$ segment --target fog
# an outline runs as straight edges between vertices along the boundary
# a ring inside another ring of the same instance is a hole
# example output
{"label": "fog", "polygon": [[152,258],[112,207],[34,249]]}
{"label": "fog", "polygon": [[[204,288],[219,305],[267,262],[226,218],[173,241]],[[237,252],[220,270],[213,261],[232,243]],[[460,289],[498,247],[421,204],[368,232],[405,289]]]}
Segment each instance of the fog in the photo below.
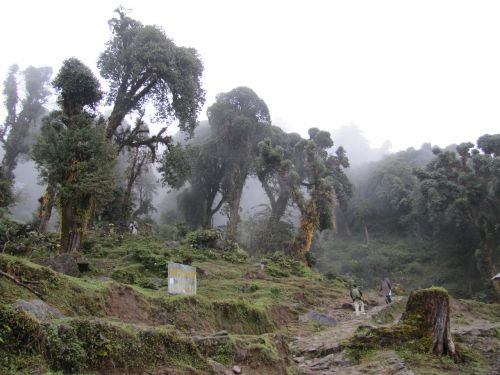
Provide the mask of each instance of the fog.
{"label": "fog", "polygon": [[[205,64],[203,82],[206,93],[206,103],[198,118],[206,120],[206,108],[213,103],[217,94],[242,85],[250,87],[268,104],[274,124],[305,137],[309,128],[315,126],[333,133],[334,149],[342,145],[347,151],[352,170],[382,158],[387,154],[411,147],[419,148],[425,141],[443,146],[464,141],[475,142],[481,134],[497,132],[500,121],[500,50],[496,47],[500,33],[500,5],[492,0],[478,3],[454,1],[407,3],[397,1],[367,1],[338,3],[294,1],[285,3],[256,1],[249,4],[220,1],[210,4],[200,1],[165,1],[161,3],[129,0],[121,2],[141,23],[160,25],[175,43],[196,48]],[[0,29],[5,52],[0,60],[0,73],[4,78],[11,64],[18,63],[22,67],[50,65],[56,72],[64,59],[75,55],[97,73],[96,61],[109,37],[108,21],[119,2],[91,2],[79,7],[76,16],[74,4],[56,0],[50,3],[22,0],[0,4]],[[22,161],[15,170],[17,202],[9,209],[12,215],[23,222],[31,219],[44,188],[38,181],[38,173],[31,161]],[[244,219],[269,202],[256,178],[252,177],[245,184],[241,212]],[[152,204],[158,209],[152,216],[157,220],[164,211],[175,205],[178,191],[159,185]],[[214,218],[216,225],[224,223],[225,217],[219,214]],[[47,105],[49,110],[55,108],[56,101],[53,95]],[[2,105],[0,117],[5,118],[5,109]],[[176,134],[173,126],[168,132]]]}

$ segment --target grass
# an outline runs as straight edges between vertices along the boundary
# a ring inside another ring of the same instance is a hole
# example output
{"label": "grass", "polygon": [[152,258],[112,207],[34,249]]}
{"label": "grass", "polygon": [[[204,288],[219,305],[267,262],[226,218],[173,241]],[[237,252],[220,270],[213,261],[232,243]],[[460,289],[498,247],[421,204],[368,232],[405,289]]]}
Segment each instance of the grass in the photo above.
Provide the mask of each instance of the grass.
{"label": "grass", "polygon": [[[41,333],[44,350],[28,353],[11,351],[5,358],[0,357],[0,371],[23,374],[53,371],[53,374],[75,372],[82,373],[99,371],[105,374],[111,364],[128,371],[157,367],[188,374],[203,373],[208,355],[218,362],[228,365],[246,363],[250,374],[297,373],[296,368],[286,351],[286,334],[296,333],[295,328],[276,324],[275,311],[282,312],[292,319],[312,309],[322,311],[337,299],[346,297],[348,290],[345,277],[326,278],[279,253],[266,257],[267,270],[260,270],[260,259],[247,259],[246,254],[212,249],[194,249],[183,244],[174,249],[166,248],[161,242],[141,236],[111,236],[91,234],[83,250],[92,270],[79,278],[58,274],[25,258],[0,254],[0,268],[22,279],[38,282],[32,286],[42,293],[49,304],[61,310],[67,317],[42,325],[35,323],[33,332]],[[168,261],[182,262],[189,261],[201,271],[197,296],[168,295],[166,288],[154,289],[146,282],[152,278],[165,278]],[[147,312],[148,320],[138,323],[110,315],[111,296],[117,289],[133,300],[137,307]],[[7,308],[17,299],[33,299],[34,295],[4,278],[0,278],[1,303]],[[205,349],[193,345],[190,338],[193,334],[208,335],[221,330],[229,331],[229,342]],[[471,301],[464,301],[474,310],[493,321],[498,321],[497,305],[492,306]],[[405,307],[403,303],[395,303],[374,318],[384,323],[390,323]],[[371,361],[378,349],[350,349],[350,355],[361,361]],[[486,368],[473,351],[467,369]],[[30,327],[29,321],[14,330],[23,343],[24,326]],[[457,369],[445,361],[434,365],[444,368]],[[44,257],[34,251],[31,256],[34,261]],[[425,356],[415,358],[417,365],[425,360]],[[389,254],[380,242],[378,251]],[[403,356],[410,353],[410,349],[401,348]],[[319,331],[323,327],[317,326],[309,329]]]}

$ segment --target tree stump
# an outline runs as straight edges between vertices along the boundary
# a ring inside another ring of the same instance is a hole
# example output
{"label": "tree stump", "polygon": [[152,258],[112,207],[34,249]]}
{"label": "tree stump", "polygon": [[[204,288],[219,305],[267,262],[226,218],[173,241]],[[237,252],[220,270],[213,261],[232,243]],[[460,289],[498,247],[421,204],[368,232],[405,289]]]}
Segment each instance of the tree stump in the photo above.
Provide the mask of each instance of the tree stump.
{"label": "tree stump", "polygon": [[381,327],[374,327],[360,326],[346,347],[356,350],[375,349],[387,347],[395,348],[407,345],[410,348],[418,352],[431,352],[437,355],[448,355],[458,359],[458,354],[450,330],[450,305],[448,293],[444,288],[432,288],[414,291],[410,294],[405,311],[400,321],[395,326]]}
{"label": "tree stump", "polygon": [[407,303],[406,310],[402,317],[401,323],[416,327],[418,332],[423,338],[428,337],[432,343],[432,352],[437,355],[445,355],[456,356],[456,351],[455,344],[452,337],[450,327],[450,303],[448,294],[445,289],[433,287],[428,289],[413,291],[410,295]]}

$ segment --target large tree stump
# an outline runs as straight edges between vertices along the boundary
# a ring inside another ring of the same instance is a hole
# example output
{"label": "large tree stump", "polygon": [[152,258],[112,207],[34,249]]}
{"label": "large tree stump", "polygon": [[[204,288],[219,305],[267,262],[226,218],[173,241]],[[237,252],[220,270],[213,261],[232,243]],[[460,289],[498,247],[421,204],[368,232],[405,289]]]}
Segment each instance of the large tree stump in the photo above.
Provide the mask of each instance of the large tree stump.
{"label": "large tree stump", "polygon": [[416,328],[418,333],[424,338],[428,338],[432,340],[432,352],[437,355],[446,355],[456,356],[456,351],[455,344],[452,337],[450,327],[450,303],[448,294],[445,289],[432,287],[428,289],[413,291],[410,295],[407,303],[406,310],[401,319],[401,323],[410,325]]}
{"label": "large tree stump", "polygon": [[400,321],[394,326],[376,328],[367,326],[360,326],[354,337],[350,341],[347,347],[356,350],[370,348],[374,349],[386,347],[396,347],[407,346],[418,352],[429,352],[439,355],[449,355],[458,359],[456,348],[450,330],[450,305],[448,293],[444,288],[432,288],[414,291],[410,294],[405,311]]}

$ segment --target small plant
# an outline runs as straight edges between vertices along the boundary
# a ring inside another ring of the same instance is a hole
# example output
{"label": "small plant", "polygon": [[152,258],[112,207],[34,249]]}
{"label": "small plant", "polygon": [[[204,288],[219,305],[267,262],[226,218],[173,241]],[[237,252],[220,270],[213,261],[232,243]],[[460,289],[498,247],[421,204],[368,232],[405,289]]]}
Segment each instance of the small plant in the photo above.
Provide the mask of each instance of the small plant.
{"label": "small plant", "polygon": [[279,299],[283,297],[284,293],[283,289],[279,287],[274,287],[270,288],[270,293],[272,298],[275,299]]}

